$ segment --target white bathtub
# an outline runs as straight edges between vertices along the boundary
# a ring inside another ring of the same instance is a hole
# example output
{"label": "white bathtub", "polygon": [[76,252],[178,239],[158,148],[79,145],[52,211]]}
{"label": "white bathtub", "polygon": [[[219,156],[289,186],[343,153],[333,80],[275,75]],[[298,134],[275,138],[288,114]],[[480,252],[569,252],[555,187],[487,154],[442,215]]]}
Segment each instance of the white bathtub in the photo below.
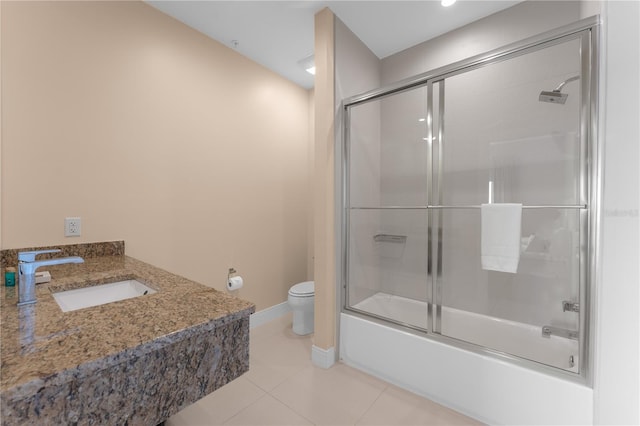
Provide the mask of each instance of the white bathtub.
{"label": "white bathtub", "polygon": [[[586,385],[484,354],[463,349],[398,328],[385,325],[343,312],[340,316],[340,358],[345,363],[428,398],[489,424],[549,424],[592,424],[593,402],[593,390]],[[546,363],[561,362],[567,364],[569,354],[573,354],[577,365],[577,342],[553,336],[549,339],[541,337],[541,328],[443,308],[443,332],[474,343],[525,357],[524,353],[537,356],[544,356],[553,351]],[[426,327],[426,304],[412,300],[383,294],[378,294],[358,304],[357,308],[385,316],[391,314],[403,322]]]}
{"label": "white bathtub", "polygon": [[[441,335],[450,337],[552,366],[576,373],[579,371],[579,346],[578,341],[553,335],[549,338],[542,337],[541,326],[536,326],[460,310],[448,307],[442,307]],[[422,328],[427,329],[427,303],[384,293],[377,293],[355,305],[354,308]]]}

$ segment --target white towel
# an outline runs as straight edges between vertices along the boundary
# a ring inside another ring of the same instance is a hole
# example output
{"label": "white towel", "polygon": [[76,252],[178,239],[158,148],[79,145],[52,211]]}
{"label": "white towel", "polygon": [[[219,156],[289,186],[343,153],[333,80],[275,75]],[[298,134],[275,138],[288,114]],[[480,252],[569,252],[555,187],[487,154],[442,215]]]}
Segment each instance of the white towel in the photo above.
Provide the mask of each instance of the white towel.
{"label": "white towel", "polygon": [[520,254],[522,204],[493,203],[481,205],[481,261],[483,269],[513,273],[517,272]]}

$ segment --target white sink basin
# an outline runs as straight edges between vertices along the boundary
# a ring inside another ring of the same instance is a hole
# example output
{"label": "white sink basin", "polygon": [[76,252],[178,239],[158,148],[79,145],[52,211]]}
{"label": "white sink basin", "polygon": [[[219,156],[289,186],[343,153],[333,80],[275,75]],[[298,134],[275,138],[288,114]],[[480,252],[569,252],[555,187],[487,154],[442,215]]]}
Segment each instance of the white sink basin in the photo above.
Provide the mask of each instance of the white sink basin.
{"label": "white sink basin", "polygon": [[100,305],[150,294],[157,293],[155,290],[136,280],[127,280],[118,282],[111,283],[53,293],[53,296],[63,312],[67,312]]}

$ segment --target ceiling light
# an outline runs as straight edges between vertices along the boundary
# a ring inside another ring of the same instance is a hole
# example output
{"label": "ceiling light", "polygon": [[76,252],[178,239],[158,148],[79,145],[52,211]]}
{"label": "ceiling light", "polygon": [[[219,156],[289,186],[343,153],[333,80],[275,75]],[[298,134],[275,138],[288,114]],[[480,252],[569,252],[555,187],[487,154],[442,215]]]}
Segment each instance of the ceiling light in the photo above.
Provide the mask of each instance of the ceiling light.
{"label": "ceiling light", "polygon": [[423,118],[419,118],[418,120],[419,122],[423,122],[427,119]]}
{"label": "ceiling light", "polygon": [[316,68],[315,67],[314,55],[310,55],[298,61],[298,65],[300,65],[307,72],[313,75],[315,75]]}
{"label": "ceiling light", "polygon": [[444,7],[448,7],[452,5],[457,1],[455,0],[441,0],[441,5]]}

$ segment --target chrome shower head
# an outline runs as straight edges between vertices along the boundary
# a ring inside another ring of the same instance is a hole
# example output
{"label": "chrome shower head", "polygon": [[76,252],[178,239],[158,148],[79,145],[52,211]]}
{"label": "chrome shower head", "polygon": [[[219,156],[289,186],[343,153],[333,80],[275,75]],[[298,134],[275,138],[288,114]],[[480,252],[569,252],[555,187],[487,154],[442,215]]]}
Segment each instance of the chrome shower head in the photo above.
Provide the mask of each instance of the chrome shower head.
{"label": "chrome shower head", "polygon": [[539,96],[539,101],[552,103],[563,104],[567,101],[568,94],[561,93],[562,87],[569,82],[574,81],[579,79],[579,76],[575,76],[566,80],[561,83],[552,91],[542,91]]}

